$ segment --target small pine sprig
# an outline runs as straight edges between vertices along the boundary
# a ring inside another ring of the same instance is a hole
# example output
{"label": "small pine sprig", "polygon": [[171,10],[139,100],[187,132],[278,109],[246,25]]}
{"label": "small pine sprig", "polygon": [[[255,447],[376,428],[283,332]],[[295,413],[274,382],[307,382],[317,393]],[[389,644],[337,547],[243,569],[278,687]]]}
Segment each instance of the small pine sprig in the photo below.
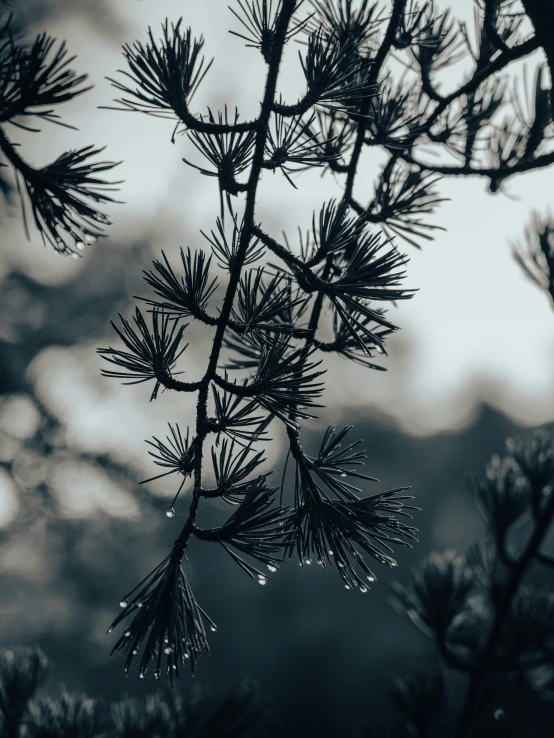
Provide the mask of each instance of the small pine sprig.
{"label": "small pine sprig", "polygon": [[513,255],[527,277],[537,286],[548,294],[554,302],[554,224],[551,217],[542,217],[536,212],[532,218],[531,222],[525,230],[525,244],[516,244],[513,248]]}
{"label": "small pine sprig", "polygon": [[305,30],[311,33],[321,29],[326,37],[335,38],[341,46],[350,44],[361,54],[367,52],[374,41],[374,37],[382,23],[382,17],[379,12],[378,6],[370,0],[364,0],[360,3],[355,3],[350,0],[340,0],[336,2],[332,0],[311,0],[316,12],[307,25]]}
{"label": "small pine sprig", "polygon": [[148,42],[144,44],[138,41],[123,46],[123,54],[130,71],[121,72],[131,83],[110,79],[111,84],[123,95],[117,102],[121,110],[136,111],[159,117],[177,120],[177,128],[180,123],[189,124],[192,116],[189,112],[189,105],[193,96],[210,68],[212,61],[206,63],[202,55],[204,41],[202,37],[194,39],[190,28],[182,30],[182,19],[170,25],[167,19],[162,28],[162,38],[157,42],[154,37],[152,29],[148,29]]}
{"label": "small pine sprig", "polygon": [[170,320],[170,316],[156,311],[152,313],[152,330],[150,330],[140,309],[136,308],[133,320],[135,327],[121,315],[122,329],[118,328],[112,321],[112,326],[124,344],[127,350],[108,348],[101,348],[97,351],[107,362],[121,368],[116,370],[106,369],[101,370],[104,376],[127,380],[123,384],[135,384],[151,381],[155,382],[150,399],[155,400],[161,387],[171,385],[175,380],[172,371],[176,361],[186,349],[188,345],[180,346],[186,326],[178,326],[177,322]]}
{"label": "small pine sprig", "polygon": [[331,159],[337,156],[332,150],[326,141],[320,139],[313,126],[317,115],[313,113],[305,122],[301,116],[285,119],[278,116],[273,119],[273,126],[269,128],[266,146],[266,158],[264,162],[264,168],[275,171],[280,170],[292,186],[297,189],[290,175],[296,172],[312,167],[325,167]]}
{"label": "small pine sprig", "polygon": [[474,585],[466,575],[464,558],[452,550],[443,554],[433,553],[424,559],[411,578],[409,585],[405,586],[395,582],[393,586],[395,597],[394,606],[407,614],[417,627],[428,635],[435,635],[442,641],[446,640],[455,618],[465,606]]}
{"label": "small pine sprig", "polygon": [[494,456],[486,470],[485,476],[476,483],[476,492],[479,505],[487,524],[488,530],[496,536],[498,543],[503,545],[508,531],[530,508],[530,489],[513,458],[507,457],[503,459]]}
{"label": "small pine sprig", "polygon": [[339,431],[332,425],[325,433],[317,456],[313,457],[303,451],[293,431],[288,430],[293,443],[291,447],[295,465],[295,509],[294,532],[289,545],[289,555],[296,551],[301,565],[310,564],[314,558],[320,566],[336,565],[347,590],[356,588],[363,592],[368,592],[367,581],[372,582],[377,579],[358,549],[365,552],[379,562],[394,567],[398,563],[390,555],[393,550],[390,544],[409,545],[409,539],[415,540],[416,529],[399,521],[394,515],[411,517],[408,511],[418,509],[406,504],[412,497],[398,494],[408,488],[401,488],[359,498],[360,488],[354,483],[377,480],[356,469],[364,464],[365,455],[359,447],[360,441],[349,443],[344,449],[341,444],[352,427],[348,426]]}
{"label": "small pine sprig", "polygon": [[[29,236],[27,209],[31,213],[34,224],[45,243],[49,243],[55,250],[64,255],[77,254],[104,234],[104,227],[110,224],[110,219],[98,210],[97,206],[112,202],[111,196],[106,193],[115,187],[98,175],[113,168],[116,164],[112,162],[90,160],[103,150],[90,146],[64,153],[48,166],[36,169],[24,164],[18,157],[11,157],[8,151],[3,151],[14,166],[18,189],[21,196],[24,220],[27,233]],[[3,138],[0,133],[0,146]]]}
{"label": "small pine sprig", "polygon": [[[289,340],[285,338],[261,345],[260,358],[255,376],[242,392],[249,393],[245,396],[255,396],[259,404],[288,425],[295,426],[297,421],[289,417],[292,408],[297,419],[314,417],[303,408],[319,407],[316,402],[323,390],[323,383],[315,381],[323,375],[325,370],[319,370],[320,362],[310,361],[315,349],[310,347],[292,348]],[[230,391],[237,391],[237,389],[226,384],[224,388]]]}
{"label": "small pine sprig", "polygon": [[[224,438],[218,448],[212,448],[212,463],[217,488],[209,496],[220,497],[231,504],[243,504],[246,495],[264,481],[267,475],[262,475],[253,480],[249,479],[265,460],[263,451],[254,451],[252,446],[253,440],[247,445],[241,445],[235,440],[230,441]],[[237,445],[240,450],[235,450]]]}
{"label": "small pine sprig", "polygon": [[[237,12],[230,6],[230,10],[243,27],[242,33],[232,30],[228,32],[247,42],[246,46],[259,50],[268,65],[270,61],[276,32],[276,24],[281,8],[281,0],[241,0],[236,0],[241,12]],[[309,16],[292,24],[285,34],[285,44],[304,29],[310,18]],[[297,9],[302,5],[303,0],[299,1]]]}
{"label": "small pine sprig", "polygon": [[225,434],[233,441],[251,443],[256,440],[261,440],[266,433],[265,427],[267,423],[265,417],[259,413],[259,406],[255,400],[245,400],[241,397],[228,392],[221,391],[218,387],[212,386],[212,390],[214,405],[214,416],[212,422],[212,428],[217,435]]}
{"label": "small pine sprig", "polygon": [[381,222],[386,233],[398,236],[414,246],[418,246],[417,239],[431,240],[430,232],[445,229],[440,226],[423,221],[422,216],[433,213],[437,205],[446,200],[438,194],[435,186],[440,180],[440,176],[429,173],[424,174],[393,163],[392,167],[388,165],[377,185],[371,209],[377,219]]}
{"label": "small pine sprig", "polygon": [[15,118],[28,118],[33,117],[64,125],[56,111],[57,106],[75,98],[91,89],[83,84],[87,81],[87,74],[80,74],[70,66],[76,57],[69,55],[65,42],[58,43],[54,38],[45,33],[40,34],[29,46],[15,41],[10,18],[6,21],[1,33],[2,40],[0,48],[0,89],[1,93],[0,114],[0,123],[11,121]]}
{"label": "small pine sprig", "polygon": [[300,56],[308,90],[307,94],[312,102],[324,107],[342,110],[348,113],[362,96],[367,96],[375,91],[369,86],[363,77],[369,66],[368,60],[359,57],[353,42],[341,44],[334,36],[327,36],[323,30],[318,30],[309,35],[305,57]]}
{"label": "small pine sprig", "polygon": [[211,261],[211,257],[206,258],[205,252],[198,250],[193,252],[189,247],[186,252],[182,248],[180,251],[183,274],[179,279],[176,275],[165,254],[162,252],[163,263],[157,259],[153,263],[153,269],[143,272],[145,281],[154,291],[159,299],[144,299],[147,305],[174,318],[196,317],[208,321],[205,310],[209,300],[216,290],[218,285],[216,278],[210,279],[209,273]]}
{"label": "small pine sprig", "polygon": [[188,427],[184,437],[178,425],[173,426],[169,423],[170,434],[164,442],[155,437],[147,442],[155,451],[147,451],[158,466],[168,470],[142,481],[141,484],[145,484],[173,474],[179,474],[183,478],[175,496],[166,514],[169,518],[175,515],[174,506],[187,479],[193,474],[196,462],[197,444],[196,438],[191,439]]}
{"label": "small pine sprig", "polygon": [[262,585],[267,584],[267,575],[251,564],[244,556],[254,559],[265,565],[270,572],[276,572],[283,557],[287,538],[291,534],[294,512],[290,510],[284,510],[274,504],[275,489],[266,486],[264,477],[260,477],[248,487],[240,504],[224,525],[217,529],[195,531],[196,536],[204,540],[219,542],[237,564],[252,578]]}
{"label": "small pine sprig", "polygon": [[[19,144],[11,139],[6,130],[9,126],[35,133],[41,132],[34,121],[52,123],[73,128],[62,120],[58,112],[59,106],[87,92],[91,87],[86,85],[87,75],[78,73],[72,66],[75,57],[69,55],[65,42],[58,43],[55,38],[45,33],[40,34],[30,43],[16,40],[11,15],[1,23],[0,33],[0,167],[11,167],[22,208],[22,212],[27,238],[31,237],[29,225],[32,221],[42,240],[63,255],[79,256],[81,251],[104,235],[104,230],[111,220],[101,211],[101,207],[114,201],[110,194],[119,182],[108,182],[102,175],[118,164],[110,161],[96,161],[95,157],[104,150],[92,145],[70,150],[62,154],[51,163],[41,167],[32,166],[22,155]],[[12,192],[12,184],[3,177],[0,188],[6,198]]]}
{"label": "small pine sprig", "polygon": [[111,653],[120,652],[125,655],[125,670],[129,671],[136,655],[139,663],[139,677],[143,678],[149,666],[153,663],[155,677],[160,678],[163,664],[171,682],[179,673],[179,669],[189,663],[191,671],[195,672],[197,660],[203,651],[209,651],[205,623],[215,632],[216,626],[198,604],[187,580],[182,566],[178,548],[175,548],[145,579],[125,596],[121,602],[122,611],[110,627],[109,632],[131,617]]}
{"label": "small pine sprig", "polygon": [[[236,216],[233,216],[232,236],[229,238],[226,233],[225,225],[220,218],[216,218],[216,233],[212,229],[209,236],[201,230],[202,234],[211,245],[212,252],[220,267],[232,274],[236,262],[243,224],[239,225]],[[262,257],[265,251],[265,247],[260,243],[259,239],[252,239],[249,244],[242,263],[245,267],[255,263]]]}

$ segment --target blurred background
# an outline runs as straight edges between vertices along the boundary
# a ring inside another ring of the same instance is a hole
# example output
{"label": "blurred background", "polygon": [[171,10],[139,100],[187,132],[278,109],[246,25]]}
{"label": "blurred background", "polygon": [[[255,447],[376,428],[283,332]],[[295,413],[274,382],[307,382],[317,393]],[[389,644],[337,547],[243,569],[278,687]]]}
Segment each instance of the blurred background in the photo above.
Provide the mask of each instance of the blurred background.
{"label": "blurred background", "polygon": [[[144,293],[140,272],[163,250],[174,258],[180,247],[205,245],[199,231],[213,229],[219,206],[217,183],[182,163],[182,156],[199,161],[185,136],[171,144],[172,123],[101,108],[111,105],[115,93],[106,79],[122,67],[121,44],[145,37],[148,26],[180,18],[206,39],[206,55],[216,59],[194,102],[199,110],[237,105],[244,118],[255,115],[264,73],[263,59],[227,31],[238,26],[224,0],[95,0],[19,0],[19,11],[31,36],[44,30],[67,42],[79,71],[88,72],[95,88],[60,111],[79,131],[45,127],[40,135],[17,133],[28,160],[43,165],[63,151],[89,144],[106,145],[106,158],[119,160],[120,203],[109,210],[114,223],[109,237],[90,248],[82,259],[62,259],[36,238],[26,241],[17,201],[6,209],[1,220],[0,286],[0,644],[40,644],[55,666],[52,681],[108,698],[154,690],[134,677],[125,681],[120,657],[108,658],[113,639],[105,634],[122,596],[160,560],[186,516],[186,495],[173,521],[164,514],[175,489],[162,480],[141,488],[137,482],[154,474],[144,439],[165,434],[167,422],[191,423],[194,410],[189,400],[163,395],[153,404],[144,386],[125,387],[101,377],[96,347],[115,341],[108,321],[133,309],[133,295]],[[353,727],[388,719],[387,684],[411,663],[433,660],[433,648],[388,606],[390,576],[402,578],[430,549],[464,548],[484,532],[468,483],[494,453],[502,453],[506,437],[554,420],[554,316],[546,299],[523,275],[511,256],[511,242],[520,236],[532,210],[547,211],[554,183],[553,168],[510,179],[502,194],[488,195],[485,183],[474,179],[443,181],[444,202],[433,220],[446,229],[420,251],[401,244],[410,253],[407,286],[420,289],[414,299],[394,309],[402,330],[388,342],[387,372],[371,372],[339,360],[328,362],[326,408],[306,432],[316,437],[329,423],[354,424],[368,454],[368,473],[382,480],[370,492],[410,484],[423,512],[416,514],[421,544],[399,555],[400,573],[383,571],[368,595],[345,591],[336,573],[288,563],[261,588],[244,576],[224,552],[211,545],[194,545],[189,559],[190,582],[201,605],[221,627],[211,640],[213,654],[200,662],[196,681],[219,690],[248,674],[275,703],[277,734],[344,735]],[[299,175],[295,191],[280,175],[264,175],[257,212],[266,229],[294,234],[298,225],[306,228],[323,201],[340,193],[340,182],[316,172]],[[302,91],[295,48],[287,56],[279,84],[289,101]],[[377,177],[379,158],[364,158],[355,187],[362,202]],[[189,376],[200,370],[209,337],[191,326]],[[473,2],[456,2],[456,16],[472,18]],[[279,467],[282,450],[277,439],[268,452],[268,461]]]}

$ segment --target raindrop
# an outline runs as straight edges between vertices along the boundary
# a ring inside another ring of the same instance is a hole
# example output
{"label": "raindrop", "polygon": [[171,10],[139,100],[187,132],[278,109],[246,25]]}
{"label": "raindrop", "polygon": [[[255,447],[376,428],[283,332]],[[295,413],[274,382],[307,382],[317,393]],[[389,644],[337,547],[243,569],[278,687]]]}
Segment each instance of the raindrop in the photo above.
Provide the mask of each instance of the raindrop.
{"label": "raindrop", "polygon": [[76,243],[76,248],[80,250],[84,250],[86,248],[86,244],[84,242],[80,241],[79,241],[77,242]]}
{"label": "raindrop", "polygon": [[276,565],[272,564],[267,564],[267,568],[270,572],[275,573],[277,570],[278,572],[278,567]]}
{"label": "raindrop", "polygon": [[375,581],[375,577],[372,575],[368,575],[367,577],[368,581],[373,582]]}
{"label": "raindrop", "polygon": [[334,555],[334,551],[330,549],[328,552],[329,555],[332,556]]}
{"label": "raindrop", "polygon": [[397,567],[398,565],[396,561],[394,560],[393,559],[390,563],[390,566],[393,567]]}
{"label": "raindrop", "polygon": [[264,585],[266,585],[267,581],[267,579],[265,578],[261,578],[261,576],[258,580],[258,583],[263,586]]}
{"label": "raindrop", "polygon": [[175,671],[177,669],[177,665],[175,664],[174,663],[172,667]]}
{"label": "raindrop", "polygon": [[169,655],[171,654],[173,649],[170,647],[168,647],[164,649],[164,653],[167,655]]}
{"label": "raindrop", "polygon": [[173,507],[172,507],[166,511],[166,516],[169,518],[173,518],[175,515],[175,511]]}
{"label": "raindrop", "polygon": [[138,649],[134,649],[132,652],[133,655],[136,655],[138,653]]}
{"label": "raindrop", "polygon": [[160,679],[160,674],[159,670],[156,670],[154,673],[155,679]]}
{"label": "raindrop", "polygon": [[351,589],[350,585],[346,584],[345,585],[345,589],[349,590]]}
{"label": "raindrop", "polygon": [[128,632],[125,632],[124,636],[126,637],[130,637],[131,636],[131,632],[130,631],[126,631]]}
{"label": "raindrop", "polygon": [[360,592],[363,593],[367,593],[368,589],[367,587],[363,586],[360,587]]}
{"label": "raindrop", "polygon": [[343,478],[346,478],[347,476],[347,474],[346,473],[342,473],[339,475]]}
{"label": "raindrop", "polygon": [[125,600],[121,600],[123,601],[120,601],[120,606],[121,608],[125,608],[129,605],[128,604]]}
{"label": "raindrop", "polygon": [[185,659],[189,659],[190,658],[190,654],[189,653],[185,653],[185,655],[184,653]]}
{"label": "raindrop", "polygon": [[310,559],[306,559],[305,563],[308,565],[312,565],[310,564],[312,563]]}
{"label": "raindrop", "polygon": [[494,711],[494,719],[496,720],[500,720],[504,718],[505,716],[505,711],[501,708],[499,708]]}
{"label": "raindrop", "polygon": [[143,606],[143,603],[139,603],[141,602],[137,603],[137,607],[140,608],[144,607]]}
{"label": "raindrop", "polygon": [[81,258],[79,254],[75,253],[71,253],[73,254],[71,255],[73,259],[79,259]]}
{"label": "raindrop", "polygon": [[113,632],[113,626],[110,626],[107,632],[109,634]]}
{"label": "raindrop", "polygon": [[139,674],[139,678],[141,679],[145,678],[143,677],[145,676],[143,671],[142,670]]}
{"label": "raindrop", "polygon": [[336,562],[338,563],[338,567],[340,568],[344,568],[344,564],[340,561]]}
{"label": "raindrop", "polygon": [[212,632],[216,632],[217,631],[217,627],[214,625],[213,624],[210,628],[210,629]]}
{"label": "raindrop", "polygon": [[91,245],[95,243],[97,241],[97,237],[91,234],[86,234],[84,238],[87,244]]}
{"label": "raindrop", "polygon": [[384,350],[381,346],[377,345],[376,346],[376,351],[381,354],[385,353],[384,352]]}

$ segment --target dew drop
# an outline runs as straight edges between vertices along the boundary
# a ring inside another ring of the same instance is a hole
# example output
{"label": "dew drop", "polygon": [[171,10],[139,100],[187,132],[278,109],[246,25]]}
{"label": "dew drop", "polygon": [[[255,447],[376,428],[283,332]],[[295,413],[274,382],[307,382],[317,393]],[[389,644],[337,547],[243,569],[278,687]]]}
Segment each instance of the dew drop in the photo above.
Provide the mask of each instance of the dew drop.
{"label": "dew drop", "polygon": [[372,575],[368,575],[367,577],[368,581],[373,582],[375,581],[375,577]]}
{"label": "dew drop", "polygon": [[267,568],[270,572],[275,573],[277,570],[278,572],[278,567],[276,565],[272,564],[267,564]]}
{"label": "dew drop", "polygon": [[145,678],[143,677],[145,676],[143,671],[142,670],[139,674],[139,678],[141,679]]}
{"label": "dew drop", "polygon": [[347,474],[346,473],[342,473],[339,475],[343,478],[346,478],[347,476]]}
{"label": "dew drop", "polygon": [[172,667],[175,671],[177,669],[177,665],[175,664],[174,663]]}
{"label": "dew drop", "polygon": [[367,593],[368,589],[367,587],[363,586],[360,587],[360,592],[363,593]]}
{"label": "dew drop", "polygon": [[190,654],[189,653],[185,653],[184,655],[185,659],[189,659],[190,658]]}
{"label": "dew drop", "polygon": [[499,708],[494,711],[494,719],[496,720],[500,720],[504,718],[505,716],[505,711],[501,708]]}
{"label": "dew drop", "polygon": [[131,632],[130,631],[126,631],[128,632],[125,632],[124,636],[126,637],[130,637],[131,636]]}
{"label": "dew drop", "polygon": [[217,631],[217,627],[214,625],[213,624],[210,628],[210,629],[212,632],[216,632]]}
{"label": "dew drop", "polygon": [[143,606],[143,603],[139,603],[141,602],[137,603],[137,607],[140,608],[144,607]]}
{"label": "dew drop", "polygon": [[398,566],[397,562],[394,560],[393,559],[390,563],[390,566],[393,567],[393,568]]}
{"label": "dew drop", "polygon": [[84,242],[80,241],[79,241],[77,242],[76,243],[76,248],[80,250],[84,250],[86,248],[86,244]]}
{"label": "dew drop", "polygon": [[75,253],[71,253],[73,254],[71,255],[73,259],[79,259],[81,258],[79,254]]}
{"label": "dew drop", "polygon": [[173,518],[175,515],[175,511],[173,507],[172,507],[166,511],[166,516],[169,518]]}
{"label": "dew drop", "polygon": [[113,626],[110,626],[107,632],[109,634],[113,632]]}
{"label": "dew drop", "polygon": [[128,603],[124,600],[123,600],[119,603],[121,608],[126,608],[128,605]]}
{"label": "dew drop", "polygon": [[338,563],[338,567],[340,568],[344,568],[344,564],[340,561],[336,562]]}
{"label": "dew drop", "polygon": [[169,655],[171,654],[173,649],[170,647],[168,647],[164,649],[164,653],[167,655]]}
{"label": "dew drop", "polygon": [[266,585],[268,579],[260,577],[258,580],[258,583],[263,586],[264,585]]}
{"label": "dew drop", "polygon": [[306,559],[305,563],[307,564],[305,565],[311,565],[311,563],[312,563],[310,559]]}
{"label": "dew drop", "polygon": [[350,585],[346,584],[345,585],[345,589],[349,590],[351,589]]}
{"label": "dew drop", "polygon": [[377,345],[376,346],[376,351],[381,354],[385,353],[384,352],[384,350],[381,346]]}
{"label": "dew drop", "polygon": [[138,649],[134,649],[132,652],[133,655],[136,655],[138,653]]}
{"label": "dew drop", "polygon": [[334,551],[330,549],[328,552],[329,556],[333,556],[334,555]]}
{"label": "dew drop", "polygon": [[159,680],[160,678],[160,674],[159,670],[156,670],[154,673],[154,675],[155,679]]}

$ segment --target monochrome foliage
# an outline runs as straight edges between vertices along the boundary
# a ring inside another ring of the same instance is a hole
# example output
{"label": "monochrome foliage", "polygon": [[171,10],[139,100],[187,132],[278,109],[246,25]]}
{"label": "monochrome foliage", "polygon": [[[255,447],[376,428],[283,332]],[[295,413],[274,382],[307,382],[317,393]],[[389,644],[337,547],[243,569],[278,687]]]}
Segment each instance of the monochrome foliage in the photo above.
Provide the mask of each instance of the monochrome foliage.
{"label": "monochrome foliage", "polygon": [[[164,253],[143,276],[153,293],[143,298],[149,319],[137,307],[132,323],[121,315],[121,327],[112,324],[123,346],[98,349],[108,366],[102,373],[130,384],[151,383],[151,401],[162,391],[195,393],[196,417],[185,431],[171,423],[168,438],[149,440],[151,458],[163,471],[143,483],[175,476],[176,495],[167,513],[170,518],[187,481],[188,513],[167,557],[124,598],[112,628],[123,626],[113,650],[122,652],[128,671],[138,660],[140,677],[152,663],[156,677],[166,670],[172,682],[187,661],[193,671],[215,625],[198,604],[186,575],[190,539],[219,543],[246,574],[263,585],[281,560],[296,555],[301,563],[336,567],[345,587],[365,592],[376,577],[369,562],[396,566],[395,550],[416,540],[416,529],[405,521],[415,509],[405,487],[369,494],[364,488],[375,480],[360,470],[365,458],[358,441],[346,440],[351,428],[328,427],[315,456],[302,446],[303,425],[322,407],[326,354],[333,353],[376,371],[375,354],[385,355],[387,340],[398,329],[389,309],[416,292],[404,285],[408,260],[398,244],[419,247],[440,230],[432,217],[443,198],[437,188],[443,176],[482,176],[495,193],[510,177],[554,163],[552,97],[543,65],[525,97],[506,70],[544,46],[530,2],[495,0],[477,2],[473,29],[430,2],[394,0],[383,4],[366,0],[236,0],[232,34],[260,53],[268,72],[256,119],[243,121],[237,109],[192,113],[191,104],[211,65],[202,57],[204,42],[180,21],[164,23],[160,38],[149,28],[146,39],[122,47],[126,67],[111,81],[118,93],[117,108],[173,121],[173,138],[183,132],[193,153],[183,160],[203,175],[217,179],[219,214],[205,238],[210,249],[182,249],[178,269]],[[550,663],[551,595],[519,586],[532,560],[551,567],[554,558],[543,549],[543,540],[554,511],[551,439],[537,435],[529,447],[513,445],[506,459],[493,461],[476,489],[490,541],[463,554],[430,555],[407,584],[395,586],[395,605],[436,641],[441,659],[472,676],[456,738],[467,736],[491,671],[501,665],[544,694],[554,692]],[[108,219],[97,208],[111,201],[111,185],[102,178],[112,163],[91,161],[101,150],[89,145],[66,153],[44,168],[31,167],[5,133],[8,124],[29,129],[29,118],[59,123],[56,106],[84,92],[85,77],[72,70],[65,46],[43,34],[31,44],[16,40],[9,18],[0,29],[0,164],[11,169],[26,214],[30,213],[43,239],[63,254],[79,251],[101,235]],[[282,243],[261,224],[256,205],[261,177],[280,173],[296,188],[296,174],[310,167],[333,175],[343,193],[315,210],[310,230]],[[552,222],[537,215],[514,252],[525,273],[554,300]],[[395,699],[411,730],[423,735],[444,697],[443,682],[436,676],[425,679],[407,678],[396,686]],[[191,382],[182,379],[186,318],[214,330],[205,371]],[[299,59],[306,90],[297,101],[287,102],[276,87],[285,46],[300,41]],[[281,425],[289,447],[280,490],[270,486],[263,445]],[[362,203],[355,185],[363,151],[375,147],[384,155],[373,192]],[[210,530],[198,524],[203,500],[212,498],[232,507],[226,522]],[[517,555],[511,531],[526,518],[534,527],[526,547]],[[91,714],[62,700],[58,708],[93,732]],[[165,709],[152,702],[137,718],[143,731],[163,717]],[[57,712],[36,706],[37,722],[56,724]],[[462,82],[445,93],[444,70],[461,73]],[[132,709],[115,710],[115,722],[126,732]],[[13,184],[2,176],[0,188],[7,198]],[[216,486],[204,484],[210,472]]]}

